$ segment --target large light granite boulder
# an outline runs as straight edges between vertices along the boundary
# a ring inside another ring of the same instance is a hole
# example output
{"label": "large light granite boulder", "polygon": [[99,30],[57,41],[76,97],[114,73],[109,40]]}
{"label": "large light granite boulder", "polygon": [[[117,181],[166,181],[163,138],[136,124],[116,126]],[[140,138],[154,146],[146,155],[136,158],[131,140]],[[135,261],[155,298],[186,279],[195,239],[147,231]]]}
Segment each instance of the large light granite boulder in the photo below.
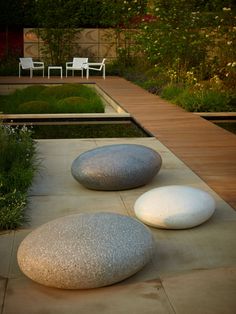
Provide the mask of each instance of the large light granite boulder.
{"label": "large light granite boulder", "polygon": [[153,189],[145,193],[138,198],[135,203],[134,208],[136,216],[144,223],[154,227],[170,229],[184,229],[196,226],[206,221],[211,217],[215,210],[215,202],[212,196],[208,193],[200,189],[187,186],[174,185],[172,186],[166,186]]}
{"label": "large light granite boulder", "polygon": [[160,155],[152,149],[142,145],[128,144],[118,144],[114,145],[109,145],[90,150],[77,157],[73,162],[71,168],[71,173],[76,180],[89,189],[102,190],[122,190],[129,189],[144,185],[153,179],[160,169],[162,161]]}
{"label": "large light granite boulder", "polygon": [[67,289],[83,289],[100,287],[113,284],[122,280],[132,275],[141,269],[148,263],[152,256],[153,250],[153,242],[152,235],[148,228],[137,220],[127,216],[117,214],[100,212],[102,213],[71,215],[54,220],[43,225],[32,232],[23,240],[19,247],[17,255],[18,263],[23,273],[33,280],[41,284],[48,286]]}

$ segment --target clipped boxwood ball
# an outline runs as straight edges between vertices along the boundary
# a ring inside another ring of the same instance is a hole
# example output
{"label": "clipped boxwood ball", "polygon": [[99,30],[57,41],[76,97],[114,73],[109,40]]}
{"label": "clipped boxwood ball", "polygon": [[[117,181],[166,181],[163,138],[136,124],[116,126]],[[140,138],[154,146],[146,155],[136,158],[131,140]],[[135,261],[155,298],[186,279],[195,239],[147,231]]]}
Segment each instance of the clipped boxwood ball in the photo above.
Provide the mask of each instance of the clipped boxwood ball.
{"label": "clipped boxwood ball", "polygon": [[45,85],[31,85],[33,86],[29,86],[25,88],[22,90],[21,91],[21,92],[25,92],[33,94],[37,94],[40,93],[47,88]]}
{"label": "clipped boxwood ball", "polygon": [[40,100],[32,100],[34,101],[30,101],[20,104],[18,108],[18,112],[21,113],[36,113],[34,114],[41,113],[47,113],[48,110],[50,105],[49,104],[48,102]]}
{"label": "clipped boxwood ball", "polygon": [[73,96],[75,97],[70,97],[62,99],[57,103],[57,107],[59,111],[64,112],[84,112],[86,111],[86,107],[87,101],[85,98],[81,97],[77,97]]}
{"label": "clipped boxwood ball", "polygon": [[48,87],[41,92],[41,95],[47,97],[52,97],[58,99],[62,99],[68,97],[75,96],[79,96],[79,85],[77,86],[72,85],[68,84],[69,85],[65,84],[65,85],[54,86],[52,87]]}

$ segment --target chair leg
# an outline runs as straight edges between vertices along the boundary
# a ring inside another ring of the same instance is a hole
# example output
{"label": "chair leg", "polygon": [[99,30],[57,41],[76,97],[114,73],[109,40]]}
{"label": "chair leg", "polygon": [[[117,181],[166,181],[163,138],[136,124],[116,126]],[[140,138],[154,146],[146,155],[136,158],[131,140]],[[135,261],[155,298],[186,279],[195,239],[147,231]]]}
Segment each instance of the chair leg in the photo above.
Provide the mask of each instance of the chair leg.
{"label": "chair leg", "polygon": [[105,79],[105,65],[104,63],[103,70],[103,79]]}
{"label": "chair leg", "polygon": [[89,76],[89,68],[87,68],[86,71],[86,77],[88,80]]}
{"label": "chair leg", "polygon": [[33,76],[33,71],[31,67],[30,69],[30,78],[34,77]]}
{"label": "chair leg", "polygon": [[44,68],[43,70],[43,78],[44,76]]}
{"label": "chair leg", "polygon": [[21,75],[21,67],[19,63],[19,79]]}

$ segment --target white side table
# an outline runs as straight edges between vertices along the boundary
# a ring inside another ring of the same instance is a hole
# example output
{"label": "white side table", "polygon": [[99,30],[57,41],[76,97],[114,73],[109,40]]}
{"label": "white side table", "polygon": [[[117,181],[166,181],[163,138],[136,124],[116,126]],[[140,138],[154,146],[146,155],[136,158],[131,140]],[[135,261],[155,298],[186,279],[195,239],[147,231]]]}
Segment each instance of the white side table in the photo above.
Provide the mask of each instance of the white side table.
{"label": "white side table", "polygon": [[53,70],[60,70],[61,80],[62,78],[62,74],[63,76],[62,70],[62,66],[48,66],[48,80],[50,77],[50,71]]}

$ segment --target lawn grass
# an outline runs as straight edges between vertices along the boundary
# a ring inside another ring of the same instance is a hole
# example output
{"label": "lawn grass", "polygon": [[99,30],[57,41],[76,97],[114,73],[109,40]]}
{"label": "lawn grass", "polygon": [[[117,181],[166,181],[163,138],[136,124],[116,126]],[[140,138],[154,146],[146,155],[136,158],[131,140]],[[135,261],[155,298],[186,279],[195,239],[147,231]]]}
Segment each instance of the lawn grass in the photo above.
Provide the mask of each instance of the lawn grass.
{"label": "lawn grass", "polygon": [[79,84],[64,84],[66,85],[61,85],[49,87],[41,85],[30,86],[24,89],[17,90],[11,94],[0,96],[0,112],[7,114],[26,114],[49,113],[104,113],[104,105],[99,95],[92,88]]}

